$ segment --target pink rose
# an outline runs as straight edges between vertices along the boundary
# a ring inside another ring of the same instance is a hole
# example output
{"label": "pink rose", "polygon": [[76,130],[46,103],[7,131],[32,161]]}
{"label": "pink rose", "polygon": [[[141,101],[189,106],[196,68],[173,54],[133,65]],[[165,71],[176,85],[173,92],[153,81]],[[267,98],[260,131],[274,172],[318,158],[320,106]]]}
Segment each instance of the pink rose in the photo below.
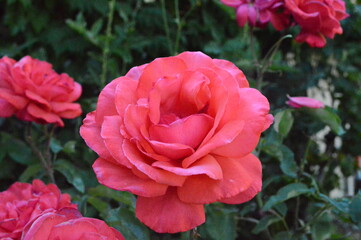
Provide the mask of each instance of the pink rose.
{"label": "pink rose", "polygon": [[326,37],[333,39],[336,34],[342,34],[343,31],[339,21],[348,17],[345,7],[345,3],[341,0],[285,0],[286,7],[291,13],[295,21],[301,28],[301,33],[295,38],[299,42],[307,42],[312,47],[324,47],[326,43]]}
{"label": "pink rose", "polygon": [[9,117],[15,114],[19,119],[27,121],[33,121],[39,123],[54,123],[62,127],[64,124],[61,118],[65,118],[69,119],[77,117],[81,114],[81,108],[79,104],[73,102],[79,98],[82,90],[81,85],[76,82],[66,74],[58,74],[52,69],[52,65],[46,62],[31,58],[29,55],[17,62],[7,57],[0,58],[0,117]]}
{"label": "pink rose", "polygon": [[284,2],[281,0],[221,0],[222,3],[228,6],[235,8],[236,12],[236,16],[238,25],[242,28],[247,22],[251,26],[261,27],[261,28],[266,26],[270,21],[276,30],[280,31],[289,26],[290,24],[290,14],[284,10]]}
{"label": "pink rose", "polygon": [[294,108],[299,108],[303,107],[310,108],[323,108],[326,106],[322,102],[312,98],[306,97],[292,97],[288,96],[289,100],[289,101],[286,102],[288,105]]}
{"label": "pink rose", "polygon": [[20,239],[22,231],[26,224],[44,212],[55,211],[64,207],[78,208],[76,205],[71,203],[69,194],[62,194],[56,185],[52,184],[45,185],[41,180],[34,180],[32,184],[17,182],[10,186],[6,191],[0,192],[0,239]]}
{"label": "pink rose", "polygon": [[44,213],[32,222],[27,225],[22,235],[22,240],[58,240],[62,239],[67,240],[100,240],[104,239],[111,240],[124,240],[124,238],[118,231],[113,228],[108,226],[105,222],[97,219],[84,217],[74,208],[64,208],[56,212]]}
{"label": "pink rose", "polygon": [[260,161],[252,154],[259,140],[261,133],[271,125],[273,118],[269,113],[269,102],[258,90],[250,88],[244,74],[233,64],[225,60],[213,59],[200,52],[185,52],[173,57],[159,58],[148,64],[132,68],[125,76],[115,79],[104,88],[100,94],[96,110],[88,114],[81,127],[80,132],[88,146],[98,153],[99,157],[94,163],[93,168],[100,183],[117,190],[128,191],[137,195],[136,214],[141,221],[155,231],[172,233],[186,231],[202,224],[205,220],[203,205],[217,201],[234,204],[242,203],[251,199],[261,190],[262,180],[262,169]]}

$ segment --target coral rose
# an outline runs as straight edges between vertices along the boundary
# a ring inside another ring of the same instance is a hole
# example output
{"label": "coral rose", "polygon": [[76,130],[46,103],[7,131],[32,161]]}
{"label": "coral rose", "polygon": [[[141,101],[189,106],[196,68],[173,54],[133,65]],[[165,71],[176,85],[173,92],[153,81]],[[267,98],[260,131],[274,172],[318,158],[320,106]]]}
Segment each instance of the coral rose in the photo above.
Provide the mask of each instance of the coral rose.
{"label": "coral rose", "polygon": [[56,212],[51,212],[42,214],[32,222],[27,225],[24,231],[21,239],[24,240],[74,240],[100,240],[104,239],[111,240],[124,240],[124,237],[119,232],[102,221],[97,219],[84,217],[74,208],[64,208]]}
{"label": "coral rose", "polygon": [[324,47],[326,43],[326,37],[333,39],[336,34],[342,34],[343,31],[339,21],[348,17],[345,7],[345,3],[341,0],[285,0],[286,7],[291,13],[295,21],[301,28],[301,33],[295,38],[299,42],[307,42],[312,47]]}
{"label": "coral rose", "polygon": [[186,231],[204,223],[205,217],[203,205],[217,201],[236,204],[251,200],[261,189],[261,181],[262,170],[260,161],[251,153],[255,148],[263,131],[274,121],[269,112],[269,102],[258,90],[250,88],[244,74],[233,64],[225,60],[213,59],[200,52],[185,52],[173,57],[159,58],[148,64],[132,68],[125,76],[115,79],[104,88],[100,94],[96,110],[88,114],[81,127],[80,132],[88,146],[98,153],[99,157],[94,163],[93,168],[100,183],[115,190],[128,191],[137,195],[136,214],[141,221],[155,231],[172,233]]}
{"label": "coral rose", "polygon": [[67,194],[62,194],[56,185],[52,184],[45,185],[41,180],[34,180],[32,184],[16,182],[12,185],[6,191],[0,192],[0,239],[20,239],[22,231],[26,224],[44,212],[55,211],[64,207],[78,208],[78,207],[70,202],[70,196]]}
{"label": "coral rose", "polygon": [[312,98],[306,97],[292,97],[288,96],[289,100],[286,103],[290,106],[294,108],[299,108],[303,107],[310,108],[323,108],[326,106],[320,101]]}
{"label": "coral rose", "polygon": [[31,58],[29,55],[17,62],[7,57],[0,58],[0,117],[9,117],[15,114],[19,119],[27,121],[33,121],[37,123],[54,123],[62,127],[64,124],[61,118],[65,118],[69,119],[77,117],[81,114],[81,108],[79,104],[73,102],[79,98],[82,90],[81,85],[76,82],[66,74],[58,74],[52,69],[52,65],[46,62]]}

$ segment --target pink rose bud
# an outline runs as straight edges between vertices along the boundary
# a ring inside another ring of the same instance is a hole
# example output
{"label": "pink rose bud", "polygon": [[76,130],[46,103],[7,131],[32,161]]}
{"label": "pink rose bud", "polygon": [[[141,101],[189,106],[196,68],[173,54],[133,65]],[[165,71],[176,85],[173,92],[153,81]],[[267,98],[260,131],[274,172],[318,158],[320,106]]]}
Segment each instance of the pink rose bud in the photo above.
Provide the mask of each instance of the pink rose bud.
{"label": "pink rose bud", "polygon": [[290,106],[294,108],[299,108],[303,107],[310,108],[323,108],[326,106],[320,101],[312,98],[306,97],[292,97],[288,96],[289,100],[286,103]]}

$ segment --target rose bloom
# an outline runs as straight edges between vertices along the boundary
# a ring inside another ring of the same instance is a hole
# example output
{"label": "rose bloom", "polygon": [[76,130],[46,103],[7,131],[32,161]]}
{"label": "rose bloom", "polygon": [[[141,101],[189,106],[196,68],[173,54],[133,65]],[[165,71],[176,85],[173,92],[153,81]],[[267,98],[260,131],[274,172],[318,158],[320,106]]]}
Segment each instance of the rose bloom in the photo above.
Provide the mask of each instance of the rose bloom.
{"label": "rose bloom", "polygon": [[324,47],[326,43],[326,37],[333,39],[336,34],[342,34],[343,31],[339,21],[348,17],[345,7],[345,3],[341,0],[285,0],[286,7],[291,13],[295,21],[301,28],[300,34],[296,37],[296,41],[308,43],[311,47]]}
{"label": "rose bloom", "polygon": [[292,97],[288,96],[288,100],[289,99],[286,103],[290,106],[294,108],[299,108],[303,107],[310,108],[323,108],[326,106],[320,101],[312,98],[306,97]]}
{"label": "rose bloom", "polygon": [[137,195],[136,214],[141,221],[155,231],[172,233],[186,231],[202,224],[205,220],[204,205],[216,201],[234,204],[242,203],[251,199],[261,190],[262,180],[262,169],[260,161],[251,153],[255,148],[263,131],[272,123],[273,118],[269,113],[269,102],[258,90],[250,88],[245,76],[234,64],[225,60],[213,59],[200,52],[185,52],[173,57],[158,58],[148,64],[132,68],[125,76],[115,79],[104,88],[100,94],[96,110],[87,115],[80,130],[81,135],[89,147],[96,151],[99,157],[94,163],[93,168],[100,183],[115,190],[128,191]]}
{"label": "rose bloom", "polygon": [[79,104],[73,102],[79,98],[82,90],[81,85],[77,83],[70,77],[66,74],[58,74],[52,69],[52,65],[46,62],[31,58],[29,55],[17,62],[10,58],[6,57],[0,58],[0,117],[9,117],[15,114],[19,119],[43,124],[48,123],[54,123],[60,126],[65,126],[61,118],[65,118],[69,119],[77,117],[82,113],[81,108]]}
{"label": "rose bloom", "polygon": [[22,235],[22,240],[94,240],[124,240],[124,238],[118,231],[113,228],[108,226],[105,222],[98,219],[83,217],[75,208],[64,208],[56,212],[45,213],[39,216],[26,226]]}
{"label": "rose bloom", "polygon": [[33,219],[44,212],[53,211],[66,207],[77,208],[77,205],[71,203],[70,195],[66,194],[62,194],[56,185],[52,184],[45,185],[41,180],[34,180],[32,184],[17,182],[10,186],[6,191],[0,192],[0,239],[20,239],[24,226]]}
{"label": "rose bloom", "polygon": [[275,29],[279,31],[283,30],[290,25],[290,16],[288,12],[284,10],[284,0],[221,0],[222,3],[228,6],[235,8],[236,12],[236,16],[238,25],[242,27],[248,22],[250,26],[254,26],[262,28],[266,26],[268,22],[271,22]]}

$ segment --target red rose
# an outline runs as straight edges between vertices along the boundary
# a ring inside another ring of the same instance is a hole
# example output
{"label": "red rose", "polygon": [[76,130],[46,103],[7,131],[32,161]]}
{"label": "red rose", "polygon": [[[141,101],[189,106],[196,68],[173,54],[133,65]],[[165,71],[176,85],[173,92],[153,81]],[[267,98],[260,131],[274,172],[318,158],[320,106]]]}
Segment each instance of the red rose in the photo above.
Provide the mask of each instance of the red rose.
{"label": "red rose", "polygon": [[98,153],[99,157],[94,164],[93,168],[100,183],[117,190],[128,191],[137,195],[136,214],[140,220],[155,231],[172,233],[189,230],[203,223],[205,218],[203,205],[217,201],[229,203],[242,203],[251,199],[261,190],[261,163],[252,153],[258,142],[261,134],[272,122],[273,117],[269,114],[269,102],[258,90],[250,88],[244,74],[233,64],[225,60],[213,59],[200,52],[185,52],[177,56],[157,59],[148,64],[132,68],[125,76],[115,79],[104,88],[100,94],[96,110],[88,114],[79,131],[89,147]]}
{"label": "red rose", "polygon": [[41,180],[34,180],[32,184],[16,182],[7,190],[0,193],[0,239],[20,239],[24,226],[30,221],[39,215],[45,212],[58,210],[64,207],[78,208],[76,205],[71,203],[69,194],[62,194],[56,185],[52,184],[45,185]]}
{"label": "red rose", "polygon": [[77,117],[81,114],[81,108],[79,104],[72,102],[78,99],[81,94],[81,85],[75,82],[66,74],[58,74],[52,69],[52,65],[46,62],[31,58],[29,55],[17,62],[7,57],[0,58],[0,117],[9,117],[15,114],[19,119],[27,121],[33,121],[39,123],[55,123],[62,127],[64,124],[61,118],[65,118],[69,119]]}
{"label": "red rose", "polygon": [[119,232],[102,221],[97,219],[84,217],[75,209],[71,208],[64,208],[56,212],[51,212],[40,215],[37,219],[27,225],[24,231],[21,240],[57,240],[61,239],[68,240],[99,240],[103,239],[112,240],[124,240],[124,237]]}
{"label": "red rose", "polygon": [[348,17],[345,7],[345,3],[341,0],[285,0],[286,6],[293,16],[294,19],[301,28],[301,33],[295,38],[299,42],[306,42],[313,47],[324,47],[326,43],[326,37],[333,39],[336,34],[342,34],[342,28],[339,21]]}

